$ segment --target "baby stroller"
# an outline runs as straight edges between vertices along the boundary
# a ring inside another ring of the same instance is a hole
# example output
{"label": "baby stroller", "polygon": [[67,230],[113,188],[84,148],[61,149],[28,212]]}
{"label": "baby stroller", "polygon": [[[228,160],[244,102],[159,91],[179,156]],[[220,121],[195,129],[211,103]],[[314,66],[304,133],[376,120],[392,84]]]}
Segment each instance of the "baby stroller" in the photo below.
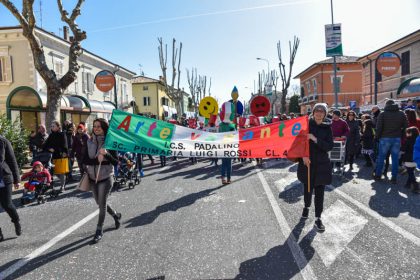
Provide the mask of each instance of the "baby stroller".
{"label": "baby stroller", "polygon": [[48,189],[45,189],[46,185],[38,187],[46,190],[42,193],[44,200],[45,203],[45,195],[51,196],[49,197],[51,198],[55,198],[59,196],[60,191],[56,190],[55,191],[53,187],[54,185],[53,171],[52,158],[52,153],[42,151],[44,152],[39,152],[35,154],[31,163],[31,166],[34,162],[39,161],[43,164],[44,168],[48,169],[48,170],[51,175],[51,179],[52,179],[51,183],[48,187]]}
{"label": "baby stroller", "polygon": [[44,204],[46,200],[46,194],[49,193],[51,197],[56,197],[56,193],[52,194],[53,189],[51,188],[53,187],[45,183],[36,181],[30,181],[30,185],[34,187],[34,191],[33,192],[29,192],[23,195],[21,199],[21,205],[25,205],[30,203],[37,199],[37,204]]}
{"label": "baby stroller", "polygon": [[118,190],[123,187],[127,185],[129,189],[134,189],[135,186],[140,184],[141,179],[136,168],[136,158],[134,154],[128,152],[123,154],[119,154],[119,161],[120,163],[117,168],[116,173],[114,176],[113,190]]}

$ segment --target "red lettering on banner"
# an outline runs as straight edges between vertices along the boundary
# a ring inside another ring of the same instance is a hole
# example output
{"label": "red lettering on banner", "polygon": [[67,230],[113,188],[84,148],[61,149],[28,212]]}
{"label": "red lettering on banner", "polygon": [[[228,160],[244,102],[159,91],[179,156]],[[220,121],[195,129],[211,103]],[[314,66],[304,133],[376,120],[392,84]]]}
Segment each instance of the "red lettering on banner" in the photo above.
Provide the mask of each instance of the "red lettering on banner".
{"label": "red lettering on banner", "polygon": [[130,125],[131,121],[131,117],[129,114],[120,124],[117,128],[117,129],[121,129],[122,128],[127,132],[128,132]]}
{"label": "red lettering on banner", "polygon": [[198,134],[196,135],[195,133],[191,133],[191,140],[194,140],[200,137],[201,135],[202,134]]}

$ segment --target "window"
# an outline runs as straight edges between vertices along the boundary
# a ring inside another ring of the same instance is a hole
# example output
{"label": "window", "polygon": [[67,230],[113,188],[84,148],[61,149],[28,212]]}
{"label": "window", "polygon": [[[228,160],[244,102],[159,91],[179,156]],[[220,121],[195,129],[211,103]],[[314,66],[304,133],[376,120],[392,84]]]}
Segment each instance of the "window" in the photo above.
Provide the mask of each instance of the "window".
{"label": "window", "polygon": [[59,80],[63,75],[63,61],[61,60],[56,59],[54,62],[53,67],[56,75]]}
{"label": "window", "polygon": [[143,91],[148,91],[148,86],[147,85],[143,85]]}
{"label": "window", "polygon": [[85,93],[92,93],[94,90],[94,75],[89,72],[83,72],[82,75],[82,91]]}
{"label": "window", "polygon": [[143,105],[146,106],[150,106],[151,105],[150,98],[151,97],[143,97]]}
{"label": "window", "polygon": [[405,75],[410,74],[410,51],[405,51],[407,52],[402,53],[401,58],[401,75]]}
{"label": "window", "polygon": [[309,81],[307,82],[306,83],[308,95],[309,96],[311,91],[310,88],[310,82]]}
{"label": "window", "polygon": [[313,86],[313,91],[314,95],[317,95],[317,83],[316,79],[314,79],[312,80]]}
{"label": "window", "polygon": [[13,82],[12,63],[11,56],[0,56],[0,82],[6,82],[10,83]]}
{"label": "window", "polygon": [[169,106],[169,99],[168,98],[162,97],[161,100],[161,104],[164,105]]}

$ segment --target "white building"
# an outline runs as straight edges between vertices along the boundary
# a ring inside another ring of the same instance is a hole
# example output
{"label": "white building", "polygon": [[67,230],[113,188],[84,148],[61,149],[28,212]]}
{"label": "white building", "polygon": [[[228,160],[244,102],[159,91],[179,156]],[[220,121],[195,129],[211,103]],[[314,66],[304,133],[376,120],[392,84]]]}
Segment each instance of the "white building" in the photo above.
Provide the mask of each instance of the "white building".
{"label": "white building", "polygon": [[[39,124],[45,124],[45,115],[47,96],[46,84],[34,67],[33,56],[27,39],[23,36],[21,27],[0,27],[0,113],[5,113],[13,120],[20,116],[24,127],[34,131]],[[100,70],[108,70],[115,73],[118,108],[132,112],[131,103],[133,99],[132,93],[131,80],[135,73],[93,53],[83,49],[83,54],[79,57],[78,62],[81,67],[77,74],[77,78],[65,91],[61,103],[61,122],[65,119],[72,120],[76,125],[81,121],[91,125],[91,121],[97,117],[109,118],[112,111],[115,107],[115,99],[114,90],[104,93],[99,91],[94,84],[94,77]],[[48,66],[59,77],[65,74],[68,68],[68,52],[71,39],[68,35],[68,29],[64,28],[64,38],[59,37],[54,34],[39,28],[35,28],[35,34],[42,44]]]}

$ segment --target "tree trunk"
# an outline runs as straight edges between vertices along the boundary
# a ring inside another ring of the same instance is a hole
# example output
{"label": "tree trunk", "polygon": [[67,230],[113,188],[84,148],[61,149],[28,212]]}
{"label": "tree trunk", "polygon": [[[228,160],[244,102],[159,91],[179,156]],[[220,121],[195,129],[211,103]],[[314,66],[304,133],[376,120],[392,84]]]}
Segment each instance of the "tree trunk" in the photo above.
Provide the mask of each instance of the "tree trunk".
{"label": "tree trunk", "polygon": [[52,121],[58,121],[61,123],[65,120],[60,120],[60,115],[61,101],[62,91],[59,86],[48,86],[47,91],[47,103],[46,122],[46,126],[47,128],[51,125]]}
{"label": "tree trunk", "polygon": [[281,111],[283,114],[286,113],[286,100],[287,90],[283,90],[285,91],[282,91],[281,104]]}
{"label": "tree trunk", "polygon": [[182,113],[181,99],[176,99],[175,102],[175,108],[177,112],[177,117],[179,118],[181,117],[183,112]]}

